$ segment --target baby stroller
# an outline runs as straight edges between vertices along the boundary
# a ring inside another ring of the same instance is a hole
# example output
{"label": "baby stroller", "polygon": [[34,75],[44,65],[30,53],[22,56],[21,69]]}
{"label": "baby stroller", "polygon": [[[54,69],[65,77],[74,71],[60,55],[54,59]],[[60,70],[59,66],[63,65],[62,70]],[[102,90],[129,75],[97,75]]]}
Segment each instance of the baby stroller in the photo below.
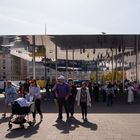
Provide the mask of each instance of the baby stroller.
{"label": "baby stroller", "polygon": [[[26,102],[28,101],[24,98],[20,98],[16,99],[12,105],[12,116],[14,116],[10,119],[8,125],[10,130],[12,127],[12,123],[15,124],[21,125],[19,126],[22,128],[24,128],[24,123],[28,123],[31,127],[33,124],[30,120],[29,122],[29,118],[28,116],[30,112],[30,109],[33,103],[34,102]],[[28,119],[27,120],[25,119],[26,115]],[[16,116],[15,118],[13,117]]]}

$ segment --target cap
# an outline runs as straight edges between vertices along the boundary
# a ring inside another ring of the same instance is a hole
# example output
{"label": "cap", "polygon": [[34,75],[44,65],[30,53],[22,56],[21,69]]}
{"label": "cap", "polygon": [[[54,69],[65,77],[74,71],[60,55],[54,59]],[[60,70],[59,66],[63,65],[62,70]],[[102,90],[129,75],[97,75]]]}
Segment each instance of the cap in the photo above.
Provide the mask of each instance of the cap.
{"label": "cap", "polygon": [[8,80],[7,83],[11,84],[13,82],[10,80]]}
{"label": "cap", "polygon": [[73,79],[71,78],[69,78],[68,81],[73,81]]}
{"label": "cap", "polygon": [[65,79],[63,75],[60,75],[58,78],[59,81],[60,79],[63,80]]}

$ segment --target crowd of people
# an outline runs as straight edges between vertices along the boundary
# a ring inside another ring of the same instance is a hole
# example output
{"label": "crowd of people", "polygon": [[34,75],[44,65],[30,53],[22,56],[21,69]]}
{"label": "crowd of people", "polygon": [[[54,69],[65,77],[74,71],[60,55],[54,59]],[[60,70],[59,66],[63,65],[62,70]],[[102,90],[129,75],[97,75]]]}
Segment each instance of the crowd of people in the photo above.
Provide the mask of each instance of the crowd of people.
{"label": "crowd of people", "polygon": [[[113,99],[118,93],[123,92],[123,89],[122,84],[115,83],[113,84],[110,82],[105,82],[104,84],[94,83],[89,82],[85,81],[82,82],[80,87],[77,88],[74,84],[74,83],[73,79],[68,79],[68,81],[66,81],[65,77],[62,75],[58,77],[57,81],[53,82],[51,85],[51,90],[47,88],[50,88],[47,84],[46,88],[46,92],[52,95],[55,102],[58,113],[58,116],[57,121],[62,120],[63,118],[62,111],[63,113],[63,107],[65,108],[66,116],[67,120],[72,119],[74,118],[75,108],[75,103],[76,101],[78,107],[79,105],[81,109],[81,115],[83,120],[85,121],[89,120],[87,118],[87,112],[88,106],[92,106],[92,101],[97,102],[101,101],[100,100],[100,95],[102,95],[102,101],[106,103],[107,106],[112,106],[113,104]],[[12,82],[7,80],[6,84],[5,93],[5,109],[3,114],[1,115],[6,118],[6,115],[8,107],[11,107],[12,103],[18,98],[22,97],[23,98],[28,99],[29,96],[34,103],[34,110],[32,111],[33,121],[35,124],[36,120],[36,113],[38,112],[40,116],[40,121],[44,120],[43,119],[43,115],[41,109],[41,98],[40,88],[36,81],[37,80],[30,80],[27,78],[24,83],[20,83],[20,87],[18,91],[12,86]],[[127,101],[130,105],[134,102],[135,96],[138,91],[139,88],[136,82],[131,82],[127,81],[124,85],[126,89],[128,97]],[[12,113],[11,116],[12,118]]]}

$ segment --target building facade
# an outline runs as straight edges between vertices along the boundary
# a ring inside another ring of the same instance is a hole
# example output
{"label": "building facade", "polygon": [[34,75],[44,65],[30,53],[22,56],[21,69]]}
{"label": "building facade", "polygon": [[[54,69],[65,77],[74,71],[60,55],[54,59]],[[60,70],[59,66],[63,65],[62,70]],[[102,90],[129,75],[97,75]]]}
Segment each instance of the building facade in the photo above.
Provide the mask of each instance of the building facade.
{"label": "building facade", "polygon": [[24,80],[25,78],[26,76],[27,78],[27,61],[24,60],[16,56],[10,54],[10,53],[9,49],[5,47],[1,47],[0,54],[0,79],[3,80],[13,80],[11,81],[18,80]]}

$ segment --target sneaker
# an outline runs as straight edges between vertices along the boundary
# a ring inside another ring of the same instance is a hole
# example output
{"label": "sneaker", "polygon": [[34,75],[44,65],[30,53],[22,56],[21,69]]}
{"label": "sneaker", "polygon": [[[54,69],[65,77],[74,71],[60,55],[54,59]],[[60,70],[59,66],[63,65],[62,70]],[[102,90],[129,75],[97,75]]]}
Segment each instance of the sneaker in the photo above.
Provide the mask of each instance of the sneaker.
{"label": "sneaker", "polygon": [[85,117],[84,121],[88,121],[87,117]]}
{"label": "sneaker", "polygon": [[56,121],[58,121],[62,120],[62,117],[58,117]]}

